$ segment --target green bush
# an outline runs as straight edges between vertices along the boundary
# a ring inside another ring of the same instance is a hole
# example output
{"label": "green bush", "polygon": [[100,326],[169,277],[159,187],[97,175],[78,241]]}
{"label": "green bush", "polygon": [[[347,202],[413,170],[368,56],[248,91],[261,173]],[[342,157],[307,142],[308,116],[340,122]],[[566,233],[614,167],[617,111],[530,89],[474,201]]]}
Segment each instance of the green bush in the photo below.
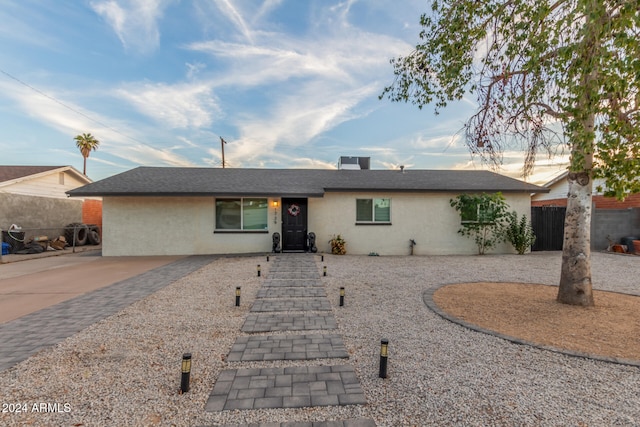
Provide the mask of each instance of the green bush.
{"label": "green bush", "polygon": [[469,238],[473,238],[478,249],[478,254],[483,255],[488,250],[494,247],[499,243],[504,240],[504,236],[501,231],[508,207],[509,206],[500,192],[492,194],[462,194],[450,200],[450,205],[459,212],[461,219],[461,227],[458,231],[458,233]]}
{"label": "green bush", "polygon": [[536,238],[531,225],[524,214],[521,219],[518,219],[518,214],[514,211],[507,214],[507,223],[505,226],[504,231],[505,239],[510,242],[519,254],[524,254],[535,242]]}

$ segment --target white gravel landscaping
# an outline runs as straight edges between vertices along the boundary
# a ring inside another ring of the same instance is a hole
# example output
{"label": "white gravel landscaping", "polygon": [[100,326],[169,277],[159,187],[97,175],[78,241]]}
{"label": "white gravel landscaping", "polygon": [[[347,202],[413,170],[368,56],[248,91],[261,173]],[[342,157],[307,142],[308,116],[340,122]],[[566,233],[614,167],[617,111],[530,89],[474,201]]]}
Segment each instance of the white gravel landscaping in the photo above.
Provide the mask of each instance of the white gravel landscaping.
{"label": "white gravel landscaping", "polygon": [[[377,257],[324,255],[324,264],[316,254],[318,272],[327,264],[328,276],[322,278],[340,330],[330,332],[341,334],[351,358],[282,362],[226,362],[225,357],[237,337],[245,334],[239,331],[264,277],[256,276],[256,264],[261,264],[263,276],[268,277],[270,264],[262,257],[220,258],[160,291],[0,374],[0,426],[204,426],[267,422],[340,420],[359,418],[373,418],[378,426],[462,425],[467,426],[640,426],[640,368],[574,357],[520,345],[467,329],[439,317],[425,306],[421,297],[426,289],[439,284],[478,281],[499,281],[556,284],[559,277],[561,256],[560,252],[521,255]],[[232,368],[346,364],[354,366],[369,404],[365,405],[241,411],[204,412],[204,406],[221,370]],[[640,295],[640,257],[593,253],[593,287]],[[185,351],[194,355],[190,391],[179,395],[181,357]],[[389,338],[388,379],[378,379],[380,338]],[[241,307],[235,307],[235,286],[242,286]],[[338,307],[340,286],[346,288],[345,307]],[[629,340],[640,340],[640,323],[636,332]]]}

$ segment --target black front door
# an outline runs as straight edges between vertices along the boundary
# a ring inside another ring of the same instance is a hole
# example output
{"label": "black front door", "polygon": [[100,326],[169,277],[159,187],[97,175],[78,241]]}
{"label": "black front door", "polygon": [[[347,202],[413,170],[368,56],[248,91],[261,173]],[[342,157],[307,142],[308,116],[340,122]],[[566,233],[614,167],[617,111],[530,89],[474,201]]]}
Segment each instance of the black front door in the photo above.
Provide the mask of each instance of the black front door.
{"label": "black front door", "polygon": [[307,222],[307,199],[303,198],[282,198],[282,251],[306,251]]}

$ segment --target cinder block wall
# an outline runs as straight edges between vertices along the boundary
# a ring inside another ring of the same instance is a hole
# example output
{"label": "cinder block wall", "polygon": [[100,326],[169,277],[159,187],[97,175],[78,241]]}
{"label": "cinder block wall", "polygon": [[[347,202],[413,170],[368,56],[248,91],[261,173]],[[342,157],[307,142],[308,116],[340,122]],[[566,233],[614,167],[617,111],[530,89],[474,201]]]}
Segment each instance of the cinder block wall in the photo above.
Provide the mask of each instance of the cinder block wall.
{"label": "cinder block wall", "polygon": [[618,244],[623,237],[640,237],[640,208],[631,208],[629,209],[596,209],[593,211],[591,235],[591,246],[593,250],[605,250],[608,245],[607,235]]}
{"label": "cinder block wall", "polygon": [[0,193],[0,228],[6,230],[13,224],[20,226],[25,232],[25,237],[29,238],[35,236],[44,235],[55,237],[64,233],[64,226],[70,223],[82,221],[82,200],[41,197]]}

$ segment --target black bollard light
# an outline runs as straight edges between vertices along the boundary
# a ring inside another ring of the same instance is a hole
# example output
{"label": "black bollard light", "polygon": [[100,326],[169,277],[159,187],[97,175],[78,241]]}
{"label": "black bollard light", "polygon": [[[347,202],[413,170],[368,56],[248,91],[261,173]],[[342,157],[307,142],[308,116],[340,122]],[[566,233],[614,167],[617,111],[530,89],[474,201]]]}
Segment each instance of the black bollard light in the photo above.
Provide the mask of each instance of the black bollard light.
{"label": "black bollard light", "polygon": [[323,276],[327,276],[327,266],[325,266],[327,265],[323,266]]}
{"label": "black bollard light", "polygon": [[269,262],[269,255],[266,255],[266,261]]}
{"label": "black bollard light", "polygon": [[235,299],[235,305],[236,307],[240,306],[241,288],[239,285],[237,288],[236,286]]}
{"label": "black bollard light", "polygon": [[380,358],[379,377],[382,378],[387,378],[387,370],[388,348],[388,343],[389,343],[388,339],[382,339],[381,342],[380,354]]}
{"label": "black bollard light", "polygon": [[180,388],[182,393],[188,392],[189,390],[190,377],[191,365],[191,353],[184,353],[183,355],[181,368],[182,372],[181,381],[181,386]]}
{"label": "black bollard light", "polygon": [[259,263],[257,266],[257,276],[260,277],[261,275],[261,267]]}
{"label": "black bollard light", "polygon": [[345,289],[344,287],[340,287],[340,293],[339,306],[344,306]]}
{"label": "black bollard light", "polygon": [[324,262],[324,255],[321,255],[321,262]]}

